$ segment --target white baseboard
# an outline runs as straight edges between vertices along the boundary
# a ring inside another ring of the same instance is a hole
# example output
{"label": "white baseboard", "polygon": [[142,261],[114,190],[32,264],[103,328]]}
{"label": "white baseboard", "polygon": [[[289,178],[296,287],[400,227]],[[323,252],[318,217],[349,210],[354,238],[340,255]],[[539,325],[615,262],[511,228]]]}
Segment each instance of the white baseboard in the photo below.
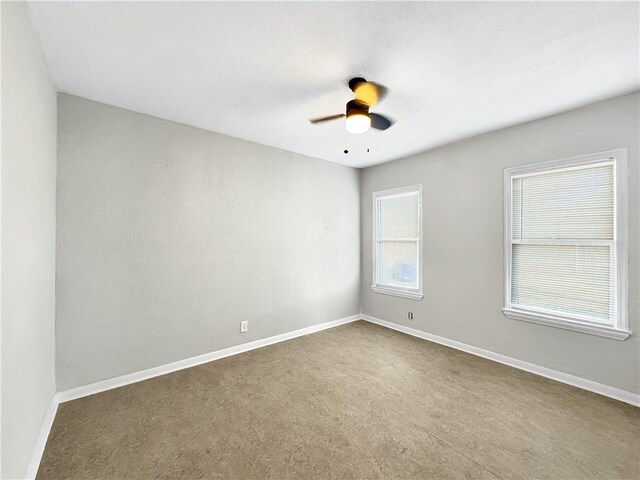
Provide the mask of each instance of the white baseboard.
{"label": "white baseboard", "polygon": [[57,411],[58,405],[57,395],[54,395],[47,410],[38,436],[36,442],[26,473],[25,478],[29,480],[34,479],[37,473],[52,425]]}
{"label": "white baseboard", "polygon": [[486,350],[443,337],[367,315],[363,314],[361,319],[416,337],[459,350],[522,370],[586,390],[636,406],[640,406],[640,395],[613,387],[530,363]]}
{"label": "white baseboard", "polygon": [[246,343],[163,365],[79,387],[59,392],[57,396],[59,403],[65,402],[105,391],[145,380],[166,374],[206,363],[223,358],[309,334],[317,332],[362,319],[361,314],[356,314],[348,317],[300,329],[267,338]]}

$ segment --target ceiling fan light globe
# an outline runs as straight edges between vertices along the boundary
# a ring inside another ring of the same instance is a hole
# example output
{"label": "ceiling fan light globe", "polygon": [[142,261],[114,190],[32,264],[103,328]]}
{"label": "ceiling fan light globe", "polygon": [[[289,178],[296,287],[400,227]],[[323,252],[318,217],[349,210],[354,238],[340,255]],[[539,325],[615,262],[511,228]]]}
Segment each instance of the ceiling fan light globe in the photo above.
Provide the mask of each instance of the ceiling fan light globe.
{"label": "ceiling fan light globe", "polygon": [[371,124],[371,120],[369,116],[365,114],[352,114],[348,115],[345,121],[345,125],[347,132],[354,134],[358,134],[366,132],[370,128]]}

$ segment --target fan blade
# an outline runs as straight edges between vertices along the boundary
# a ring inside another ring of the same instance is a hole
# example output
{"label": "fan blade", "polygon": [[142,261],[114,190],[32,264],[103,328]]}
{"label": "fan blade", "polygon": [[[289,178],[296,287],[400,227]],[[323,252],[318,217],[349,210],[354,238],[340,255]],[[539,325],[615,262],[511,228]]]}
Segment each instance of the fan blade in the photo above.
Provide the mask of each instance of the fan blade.
{"label": "fan blade", "polygon": [[374,113],[370,113],[371,127],[380,130],[385,130],[395,123],[385,116]]}
{"label": "fan blade", "polygon": [[378,103],[387,93],[387,88],[374,82],[366,82],[360,82],[356,84],[353,90],[357,99],[371,107]]}
{"label": "fan blade", "polygon": [[328,121],[341,118],[345,116],[345,114],[340,113],[342,114],[338,114],[330,116],[312,119],[308,120],[313,124]]}

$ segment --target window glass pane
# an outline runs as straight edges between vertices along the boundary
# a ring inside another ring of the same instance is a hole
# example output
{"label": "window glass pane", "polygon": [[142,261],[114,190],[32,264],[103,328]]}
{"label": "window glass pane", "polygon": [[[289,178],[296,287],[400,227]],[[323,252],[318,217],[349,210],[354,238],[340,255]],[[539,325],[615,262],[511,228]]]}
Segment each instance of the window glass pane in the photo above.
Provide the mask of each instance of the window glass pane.
{"label": "window glass pane", "polygon": [[521,192],[521,178],[513,178],[512,181],[512,240],[520,240],[521,236],[521,203],[522,199]]}
{"label": "window glass pane", "polygon": [[543,174],[522,177],[519,185],[514,182],[514,188],[512,192],[514,232],[520,233],[516,222],[521,214],[522,226],[522,238],[526,240],[545,239],[613,239],[614,231],[614,165],[600,165],[589,168],[551,172]]}
{"label": "window glass pane", "polygon": [[419,196],[417,192],[416,193],[397,197],[385,198],[384,197],[379,200],[380,226],[380,238],[406,238],[417,239],[419,235]]}
{"label": "window glass pane", "polygon": [[389,285],[413,288],[418,288],[418,259],[418,241],[405,241],[401,242],[391,241],[382,241],[378,243],[378,259],[377,263],[378,273],[378,283],[384,285]]}
{"label": "window glass pane", "polygon": [[613,323],[614,315],[614,262],[613,247],[607,246],[514,244],[512,248],[512,270],[511,301],[512,305],[553,311],[560,313],[590,317],[608,323]]}

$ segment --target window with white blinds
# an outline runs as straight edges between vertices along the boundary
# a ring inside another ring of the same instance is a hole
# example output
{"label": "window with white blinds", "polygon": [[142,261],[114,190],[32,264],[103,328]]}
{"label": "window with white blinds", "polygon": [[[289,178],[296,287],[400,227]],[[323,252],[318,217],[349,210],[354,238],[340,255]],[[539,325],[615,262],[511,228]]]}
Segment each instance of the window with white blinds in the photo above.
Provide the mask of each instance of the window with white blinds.
{"label": "window with white blinds", "polygon": [[421,213],[422,207],[421,185],[373,193],[374,229],[373,262],[373,280],[372,289],[379,293],[385,293],[415,299],[422,299],[421,259],[422,237]]}
{"label": "window with white blinds", "polygon": [[613,337],[626,336],[626,292],[621,291],[626,283],[619,271],[621,256],[626,259],[625,242],[621,242],[619,231],[625,226],[617,224],[622,217],[616,204],[621,192],[617,190],[617,174],[620,168],[626,169],[626,156],[622,150],[592,155],[562,161],[505,170],[505,247],[505,313],[511,313],[520,320],[529,320]]}

